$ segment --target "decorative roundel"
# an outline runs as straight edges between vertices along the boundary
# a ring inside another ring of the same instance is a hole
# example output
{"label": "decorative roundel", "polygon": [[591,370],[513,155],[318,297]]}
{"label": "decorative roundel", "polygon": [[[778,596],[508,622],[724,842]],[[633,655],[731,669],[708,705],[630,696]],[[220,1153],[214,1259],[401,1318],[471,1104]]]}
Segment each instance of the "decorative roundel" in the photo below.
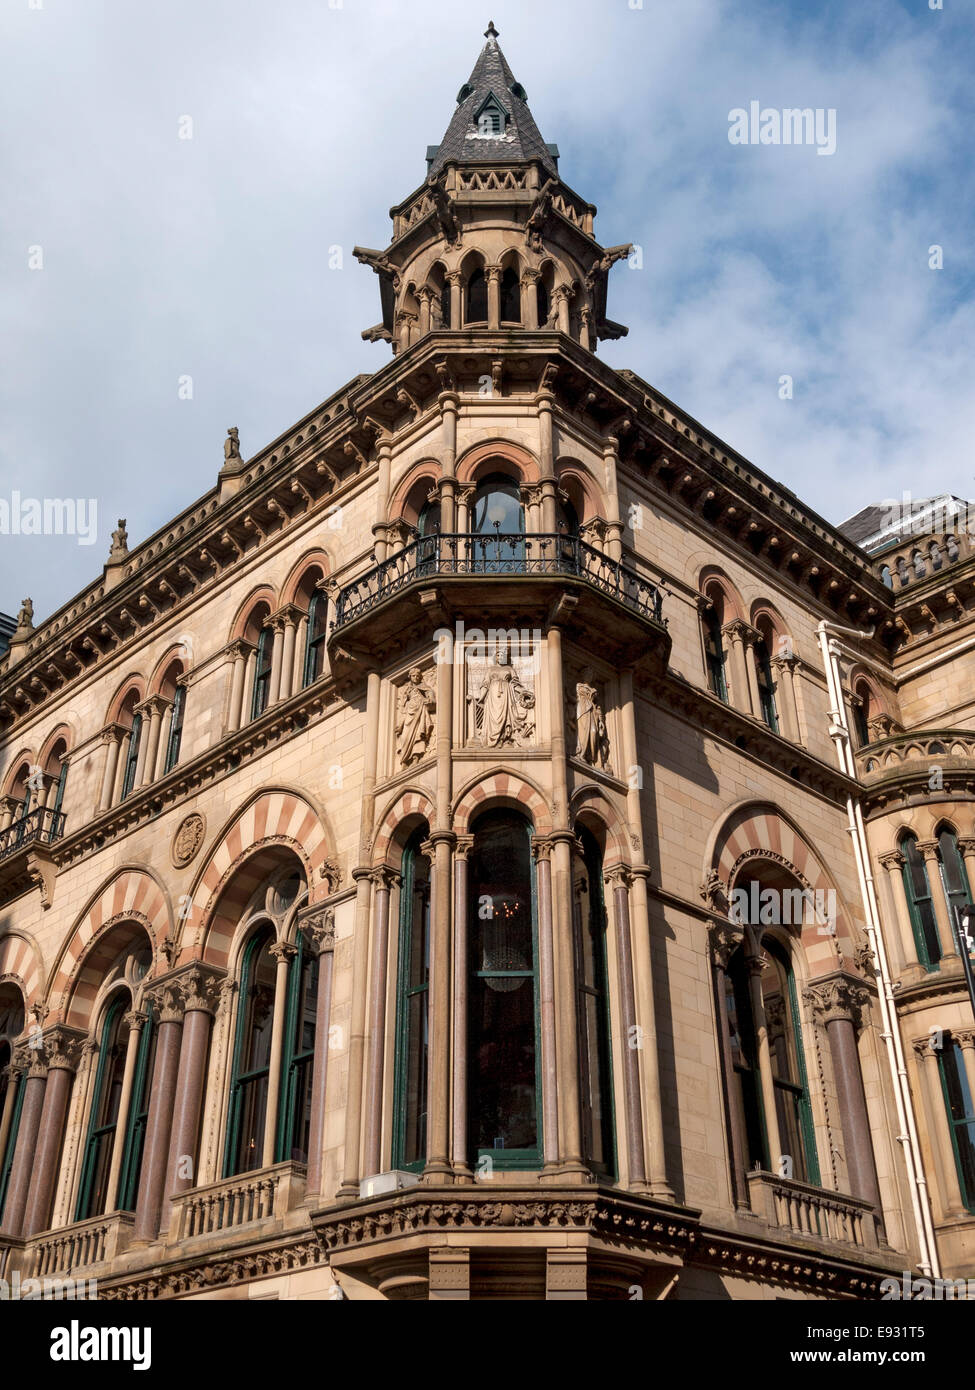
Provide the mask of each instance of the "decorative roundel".
{"label": "decorative roundel", "polygon": [[195,857],[203,841],[205,830],[205,819],[201,814],[193,812],[184,818],[177,829],[172,846],[172,860],[177,867],[184,867]]}

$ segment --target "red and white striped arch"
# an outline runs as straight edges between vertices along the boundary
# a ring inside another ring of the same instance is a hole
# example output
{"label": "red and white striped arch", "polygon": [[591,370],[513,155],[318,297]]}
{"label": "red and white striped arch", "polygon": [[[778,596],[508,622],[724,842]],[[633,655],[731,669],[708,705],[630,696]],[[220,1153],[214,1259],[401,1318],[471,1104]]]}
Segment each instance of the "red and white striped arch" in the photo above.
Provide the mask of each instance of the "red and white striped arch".
{"label": "red and white striped arch", "polygon": [[505,806],[523,811],[532,822],[536,835],[543,836],[552,833],[552,819],[549,805],[538,788],[513,772],[501,771],[489,775],[463,790],[455,806],[453,817],[455,831],[460,834],[470,833],[470,823],[477,814],[493,805]]}
{"label": "red and white striped arch", "polygon": [[39,999],[43,991],[43,969],[40,955],[36,946],[27,938],[16,932],[12,932],[0,938],[0,983],[8,982],[17,986],[21,993],[27,1006]]}
{"label": "red and white striped arch", "polygon": [[287,862],[289,855],[297,858],[313,899],[318,887],[318,872],[330,855],[331,838],[318,810],[300,794],[281,789],[260,791],[222,832],[211,852],[185,908],[181,908],[182,926],[180,962],[202,955],[212,965],[227,966],[231,942],[241,914],[261,881]]}
{"label": "red and white striped arch", "polygon": [[436,810],[431,799],[422,791],[411,789],[400,794],[384,814],[377,830],[373,850],[373,863],[384,864],[389,860],[392,846],[403,841],[402,829],[406,823],[424,820],[432,827]]}

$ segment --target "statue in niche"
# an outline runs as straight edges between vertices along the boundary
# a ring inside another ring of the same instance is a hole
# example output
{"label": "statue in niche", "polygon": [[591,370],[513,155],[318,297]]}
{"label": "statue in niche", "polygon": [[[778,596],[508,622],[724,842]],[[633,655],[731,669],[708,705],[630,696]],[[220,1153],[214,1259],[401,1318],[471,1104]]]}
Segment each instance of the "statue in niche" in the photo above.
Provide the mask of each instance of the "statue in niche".
{"label": "statue in niche", "polygon": [[436,701],[433,689],[425,683],[421,669],[415,666],[410,670],[408,680],[400,692],[397,703],[396,729],[397,741],[397,752],[401,765],[405,767],[422,759],[430,749],[434,738]]}
{"label": "statue in niche", "polygon": [[576,756],[581,758],[592,766],[606,769],[609,765],[609,741],[603,714],[598,698],[598,692],[593,682],[594,677],[590,667],[583,670],[575,688],[575,710],[573,720],[576,730]]}
{"label": "statue in niche", "polygon": [[481,678],[480,685],[471,695],[475,741],[485,747],[526,746],[534,742],[535,726],[535,694],[520,679],[505,649],[499,646],[491,664]]}

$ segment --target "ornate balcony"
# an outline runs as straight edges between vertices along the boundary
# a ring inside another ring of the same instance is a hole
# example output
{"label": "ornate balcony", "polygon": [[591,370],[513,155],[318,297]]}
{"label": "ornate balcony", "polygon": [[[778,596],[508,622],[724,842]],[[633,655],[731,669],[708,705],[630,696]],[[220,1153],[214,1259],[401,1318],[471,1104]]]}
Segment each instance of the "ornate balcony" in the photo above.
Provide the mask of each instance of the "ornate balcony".
{"label": "ornate balcony", "polygon": [[280,1219],[302,1202],[305,1193],[306,1170],[303,1165],[287,1161],[268,1168],[246,1173],[203,1187],[191,1189],[174,1198],[167,1245],[180,1245],[197,1237],[205,1237],[255,1226]]}
{"label": "ornate balcony", "polygon": [[0,833],[0,902],[6,901],[36,884],[40,885],[44,904],[49,906],[55,870],[49,847],[61,838],[64,832],[65,814],[50,807],[39,807],[13,820]]}
{"label": "ornate balcony", "polygon": [[877,1216],[870,1202],[757,1170],[747,1175],[750,1200],[753,1211],[764,1218],[768,1225],[786,1232],[790,1238],[850,1246],[861,1252],[878,1250]]}
{"label": "ornate balcony", "polygon": [[559,593],[572,594],[570,624],[598,638],[600,646],[624,662],[646,657],[665,665],[670,643],[662,610],[662,589],[656,582],[577,537],[546,533],[496,535],[444,534],[417,539],[340,590],[329,641],[334,666],[373,654],[387,642],[406,642],[416,626],[436,627],[455,614],[469,623],[504,629],[542,620]]}

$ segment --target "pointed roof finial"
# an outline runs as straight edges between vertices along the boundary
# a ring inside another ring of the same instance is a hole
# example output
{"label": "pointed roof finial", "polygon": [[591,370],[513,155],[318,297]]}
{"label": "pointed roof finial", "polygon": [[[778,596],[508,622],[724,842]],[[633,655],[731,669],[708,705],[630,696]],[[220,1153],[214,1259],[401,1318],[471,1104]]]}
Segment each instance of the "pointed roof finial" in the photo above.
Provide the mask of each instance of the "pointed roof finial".
{"label": "pointed roof finial", "polygon": [[489,20],[489,25],[487,30],[485,31],[484,36],[490,40],[492,39],[496,40],[499,36],[499,31],[496,30],[493,20]]}

